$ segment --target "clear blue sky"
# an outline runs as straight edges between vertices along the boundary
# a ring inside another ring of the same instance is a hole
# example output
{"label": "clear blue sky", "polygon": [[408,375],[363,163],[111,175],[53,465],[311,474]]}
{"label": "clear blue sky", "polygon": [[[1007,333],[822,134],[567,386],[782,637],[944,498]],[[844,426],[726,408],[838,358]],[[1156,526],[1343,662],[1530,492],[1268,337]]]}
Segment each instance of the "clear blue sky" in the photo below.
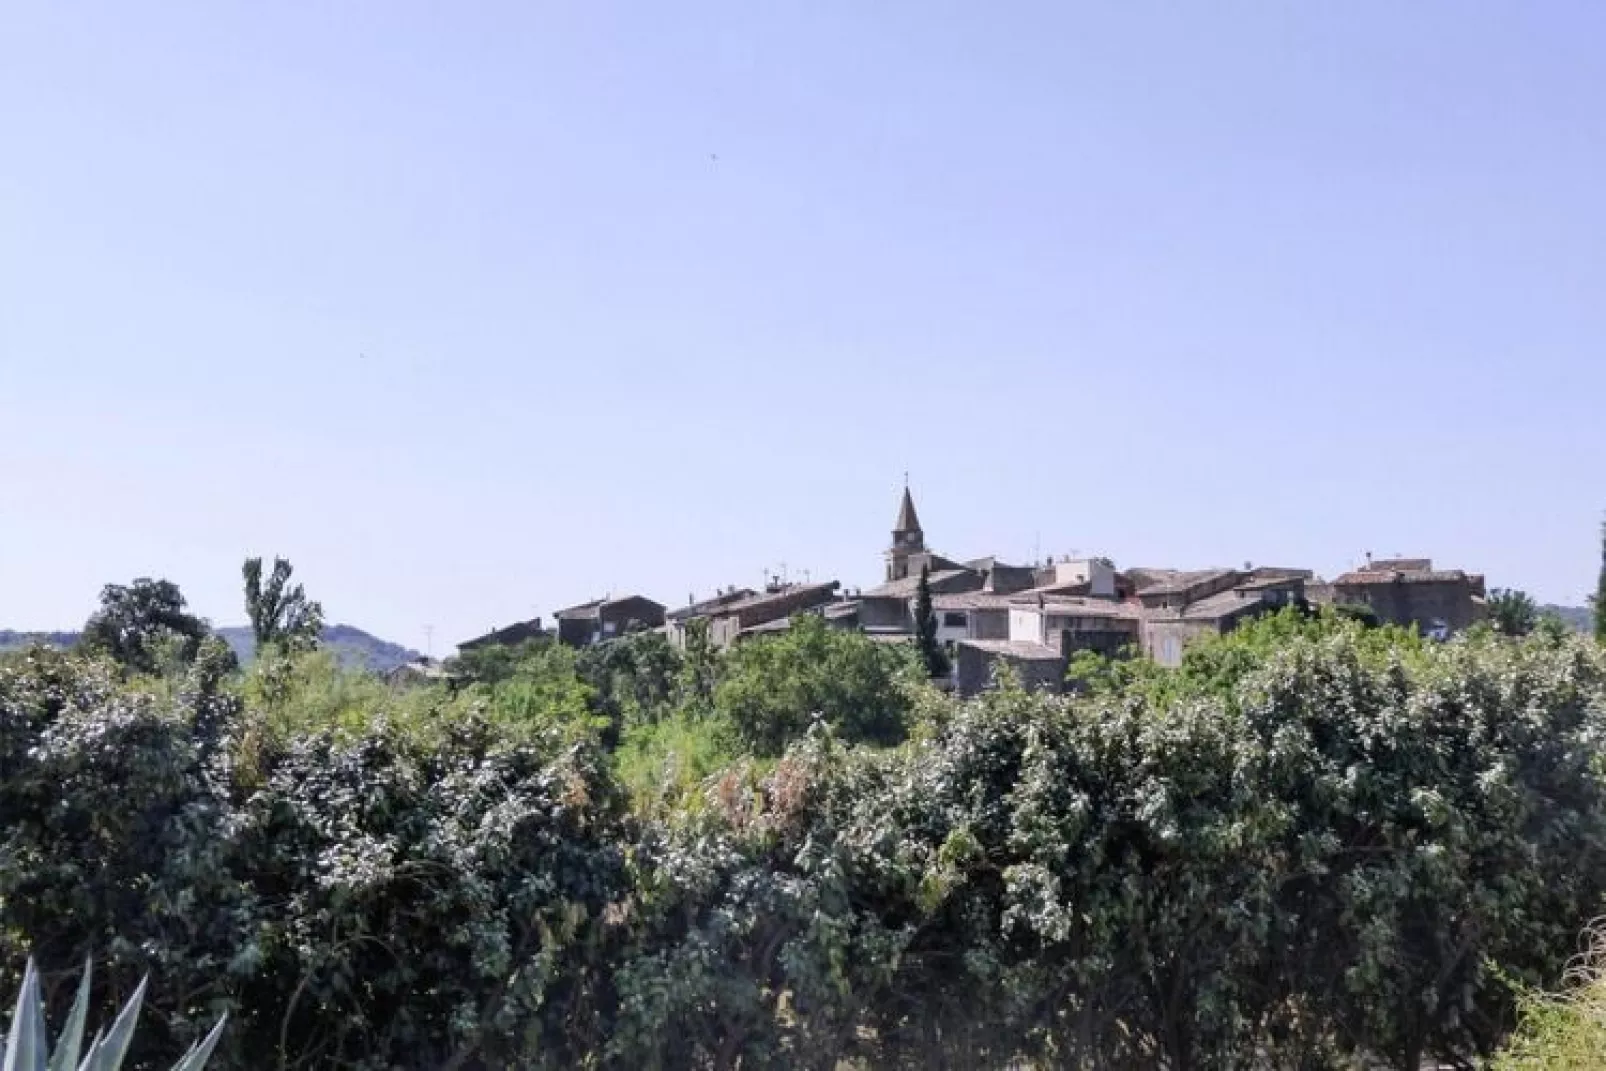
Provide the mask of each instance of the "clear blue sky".
{"label": "clear blue sky", "polygon": [[1105,552],[1124,565],[1305,564],[1331,576],[1367,552],[1426,554],[1553,600],[1578,602],[1593,583],[1606,478],[1606,9],[1597,3],[573,3],[69,3],[10,0],[0,28],[0,628],[76,627],[104,582],[166,575],[217,623],[240,621],[238,563],[248,553],[285,554],[333,618],[440,652],[458,638],[608,591],[640,590],[670,604],[778,566],[865,585],[875,581],[907,468],[931,543],[951,555]]}

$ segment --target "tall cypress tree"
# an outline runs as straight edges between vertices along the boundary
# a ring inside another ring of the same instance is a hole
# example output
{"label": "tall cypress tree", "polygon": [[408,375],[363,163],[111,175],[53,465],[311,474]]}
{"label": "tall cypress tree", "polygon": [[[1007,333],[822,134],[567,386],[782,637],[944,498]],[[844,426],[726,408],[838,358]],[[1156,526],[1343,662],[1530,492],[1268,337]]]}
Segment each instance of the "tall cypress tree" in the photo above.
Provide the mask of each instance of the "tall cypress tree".
{"label": "tall cypress tree", "polygon": [[916,606],[914,614],[917,646],[928,673],[932,676],[945,676],[949,670],[948,660],[937,639],[937,623],[932,604],[932,597],[929,581],[929,564],[923,564],[917,590]]}
{"label": "tall cypress tree", "polygon": [[1596,593],[1593,599],[1595,637],[1599,642],[1606,643],[1606,522],[1602,523],[1602,561]]}

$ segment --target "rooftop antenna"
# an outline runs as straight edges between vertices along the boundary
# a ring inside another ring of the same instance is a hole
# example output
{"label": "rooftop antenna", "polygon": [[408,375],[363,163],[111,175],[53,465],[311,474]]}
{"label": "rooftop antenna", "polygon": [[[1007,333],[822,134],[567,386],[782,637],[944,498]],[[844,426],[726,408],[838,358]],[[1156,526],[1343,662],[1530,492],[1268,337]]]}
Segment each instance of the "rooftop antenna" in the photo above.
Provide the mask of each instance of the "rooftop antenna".
{"label": "rooftop antenna", "polygon": [[423,626],[426,641],[426,658],[432,658],[433,635],[434,629],[433,625],[427,624]]}

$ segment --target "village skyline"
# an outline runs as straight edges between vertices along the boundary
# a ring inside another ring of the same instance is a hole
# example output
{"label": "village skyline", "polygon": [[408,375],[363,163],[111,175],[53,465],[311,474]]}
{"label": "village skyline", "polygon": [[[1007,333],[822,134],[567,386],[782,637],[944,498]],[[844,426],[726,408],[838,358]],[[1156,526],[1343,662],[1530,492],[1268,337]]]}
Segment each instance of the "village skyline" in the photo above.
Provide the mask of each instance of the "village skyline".
{"label": "village skyline", "polygon": [[1371,550],[1465,562],[1546,602],[1577,604],[1592,586],[1602,487],[1606,214],[1601,10],[1365,4],[1265,12],[1028,3],[1010,14],[904,5],[536,9],[503,1],[449,18],[423,4],[349,19],[318,7],[54,5],[23,0],[0,71],[0,98],[28,102],[10,125],[0,225],[0,423],[8,449],[0,508],[0,620],[15,628],[77,627],[106,583],[166,575],[215,621],[238,621],[234,576],[243,555],[285,555],[339,617],[416,646],[622,590],[651,591],[671,603],[780,568],[866,584],[885,533],[888,490],[910,471],[933,542],[952,555],[1105,553],[1122,562],[1202,567],[1288,559],[1334,575]]}

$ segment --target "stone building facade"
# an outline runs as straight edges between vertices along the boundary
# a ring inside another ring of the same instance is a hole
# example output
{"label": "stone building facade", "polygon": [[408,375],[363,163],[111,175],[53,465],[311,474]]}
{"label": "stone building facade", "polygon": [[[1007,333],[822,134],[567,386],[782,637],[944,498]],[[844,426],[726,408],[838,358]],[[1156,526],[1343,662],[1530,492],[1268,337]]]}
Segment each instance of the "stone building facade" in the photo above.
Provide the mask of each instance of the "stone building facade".
{"label": "stone building facade", "polygon": [[570,646],[583,647],[621,637],[632,632],[663,627],[665,623],[665,606],[638,594],[616,599],[604,598],[556,612],[558,640]]}
{"label": "stone building facade", "polygon": [[1007,665],[1028,689],[1059,692],[1063,689],[1067,660],[1059,651],[1045,645],[1008,640],[967,640],[957,644],[954,656],[954,687],[961,696],[974,696],[992,686],[998,667]]}
{"label": "stone building facade", "polygon": [[1485,578],[1459,570],[1435,570],[1430,559],[1397,559],[1370,563],[1366,567],[1337,577],[1331,584],[1329,596],[1335,604],[1369,607],[1383,623],[1416,627],[1426,635],[1443,638],[1466,629],[1487,616]]}

